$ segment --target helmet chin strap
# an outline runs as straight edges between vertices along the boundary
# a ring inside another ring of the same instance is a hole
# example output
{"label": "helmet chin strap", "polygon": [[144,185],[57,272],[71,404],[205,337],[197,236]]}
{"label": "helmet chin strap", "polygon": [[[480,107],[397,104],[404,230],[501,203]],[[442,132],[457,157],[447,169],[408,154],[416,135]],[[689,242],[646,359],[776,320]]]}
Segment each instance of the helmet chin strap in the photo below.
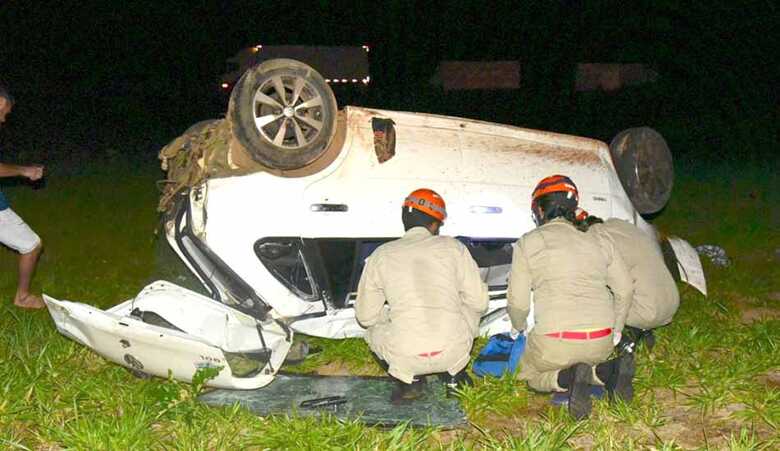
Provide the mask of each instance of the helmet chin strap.
{"label": "helmet chin strap", "polygon": [[544,214],[543,210],[539,207],[538,206],[534,206],[533,208],[532,206],[532,214],[533,220],[537,227],[543,225],[543,220]]}

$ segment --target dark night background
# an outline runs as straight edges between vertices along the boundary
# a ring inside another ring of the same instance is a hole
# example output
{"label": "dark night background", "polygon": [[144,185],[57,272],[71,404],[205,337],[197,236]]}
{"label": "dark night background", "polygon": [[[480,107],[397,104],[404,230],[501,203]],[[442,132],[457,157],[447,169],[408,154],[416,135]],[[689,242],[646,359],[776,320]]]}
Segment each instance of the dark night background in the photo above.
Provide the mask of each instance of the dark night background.
{"label": "dark night background", "polygon": [[[647,124],[664,133],[678,161],[695,158],[776,161],[778,110],[778,5],[772,1],[608,2],[563,1],[426,3],[409,1],[381,2],[160,2],[56,1],[38,2],[7,0],[0,3],[0,78],[17,98],[17,105],[0,137],[5,149],[3,161],[41,161],[52,166],[82,163],[87,158],[154,160],[158,149],[195,121],[224,114],[226,102],[217,89],[217,80],[225,67],[225,59],[253,44],[370,45],[371,83],[365,93],[337,92],[339,103],[458,115],[610,140],[620,129]],[[521,60],[523,88],[513,91],[447,93],[429,83],[439,61],[444,60]],[[612,92],[574,93],[574,69],[577,62],[636,62],[652,64],[660,74],[658,82]]]}

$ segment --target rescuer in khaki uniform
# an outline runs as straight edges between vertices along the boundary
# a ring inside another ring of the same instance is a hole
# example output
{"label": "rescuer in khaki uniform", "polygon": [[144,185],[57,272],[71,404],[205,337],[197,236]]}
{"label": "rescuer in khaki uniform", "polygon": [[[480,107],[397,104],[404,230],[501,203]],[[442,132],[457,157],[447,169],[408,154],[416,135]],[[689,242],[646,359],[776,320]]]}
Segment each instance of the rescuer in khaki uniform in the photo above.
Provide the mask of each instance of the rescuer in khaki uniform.
{"label": "rescuer in khaki uniform", "polygon": [[402,218],[406,232],[400,239],[382,245],[368,258],[360,280],[355,308],[357,321],[367,329],[365,338],[373,352],[388,365],[388,373],[400,382],[392,396],[394,402],[411,399],[420,394],[424,378],[418,376],[436,373],[447,373],[447,384],[470,382],[465,372],[474,338],[478,335],[479,319],[488,307],[487,287],[482,281],[477,265],[464,245],[450,237],[437,236],[439,229],[446,216],[445,204],[442,198],[432,190],[421,189],[413,192],[406,198],[402,210]]}
{"label": "rescuer in khaki uniform", "polygon": [[532,209],[538,228],[525,234],[515,245],[507,295],[509,313],[513,326],[520,331],[525,327],[533,295],[535,325],[528,335],[527,345],[520,362],[519,378],[528,381],[530,387],[539,391],[569,391],[569,411],[577,420],[586,417],[591,411],[590,385],[606,385],[611,398],[616,395],[629,401],[633,395],[631,381],[634,371],[633,354],[625,354],[615,361],[605,362],[613,349],[613,333],[622,331],[632,295],[632,284],[627,268],[611,243],[598,235],[585,233],[574,225],[578,196],[576,185],[566,176],[556,175],[542,179],[533,192]]}
{"label": "rescuer in khaki uniform", "polygon": [[590,231],[599,234],[611,242],[626,264],[632,279],[634,291],[627,318],[625,322],[632,336],[629,341],[633,342],[644,337],[649,344],[653,342],[652,329],[666,325],[670,323],[679,306],[679,293],[675,282],[665,263],[660,248],[653,238],[632,224],[616,218],[608,219],[605,223],[594,216],[585,220],[591,224]]}

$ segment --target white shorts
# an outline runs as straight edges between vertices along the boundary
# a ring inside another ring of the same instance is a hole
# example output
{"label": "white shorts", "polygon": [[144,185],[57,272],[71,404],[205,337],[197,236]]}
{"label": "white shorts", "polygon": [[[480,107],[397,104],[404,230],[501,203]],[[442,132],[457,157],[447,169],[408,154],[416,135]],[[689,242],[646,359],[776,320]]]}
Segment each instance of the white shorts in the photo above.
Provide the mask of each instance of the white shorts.
{"label": "white shorts", "polygon": [[13,249],[22,254],[26,254],[32,252],[41,242],[39,237],[12,209],[8,208],[0,212],[0,243]]}

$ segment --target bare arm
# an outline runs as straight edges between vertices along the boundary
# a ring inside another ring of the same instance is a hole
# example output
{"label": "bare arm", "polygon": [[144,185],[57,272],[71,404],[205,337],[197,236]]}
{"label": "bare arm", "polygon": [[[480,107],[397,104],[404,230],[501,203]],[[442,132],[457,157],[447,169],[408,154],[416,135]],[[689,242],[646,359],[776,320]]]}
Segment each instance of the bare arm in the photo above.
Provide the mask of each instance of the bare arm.
{"label": "bare arm", "polygon": [[355,304],[355,310],[356,318],[360,325],[365,328],[371,327],[377,323],[379,319],[386,300],[385,295],[376,268],[376,258],[368,258],[359,283],[357,297]]}
{"label": "bare arm", "polygon": [[21,166],[23,165],[15,165],[0,163],[0,177],[24,177],[34,181],[39,180],[43,175],[43,166],[37,165]]}
{"label": "bare arm", "polygon": [[529,265],[520,241],[517,242],[513,253],[511,271],[508,284],[507,295],[507,309],[514,329],[523,331],[526,327],[527,319],[530,311],[531,293],[531,279]]}

